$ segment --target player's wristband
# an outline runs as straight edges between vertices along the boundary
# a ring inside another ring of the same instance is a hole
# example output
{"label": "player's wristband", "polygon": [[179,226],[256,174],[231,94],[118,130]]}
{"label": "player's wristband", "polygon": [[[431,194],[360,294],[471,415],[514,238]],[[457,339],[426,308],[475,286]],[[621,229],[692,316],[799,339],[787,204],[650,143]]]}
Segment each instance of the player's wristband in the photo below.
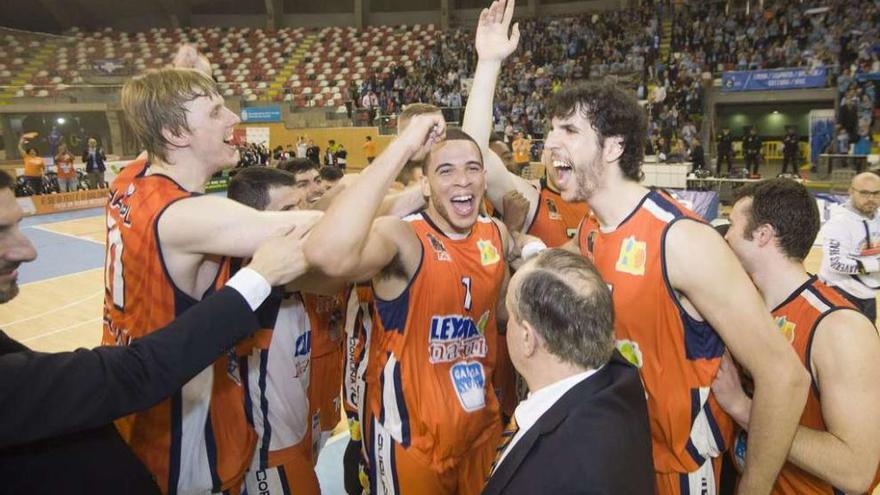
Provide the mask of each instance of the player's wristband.
{"label": "player's wristband", "polygon": [[521,251],[521,255],[522,259],[526,260],[532,257],[542,251],[548,249],[545,243],[539,240],[535,240],[527,243],[528,244],[524,245]]}

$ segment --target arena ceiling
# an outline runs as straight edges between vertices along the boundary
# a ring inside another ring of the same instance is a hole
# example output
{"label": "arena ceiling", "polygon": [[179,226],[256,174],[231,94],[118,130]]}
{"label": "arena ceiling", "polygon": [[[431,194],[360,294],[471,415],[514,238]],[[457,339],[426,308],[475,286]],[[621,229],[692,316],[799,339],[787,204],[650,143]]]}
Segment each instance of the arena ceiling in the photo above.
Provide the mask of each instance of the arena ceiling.
{"label": "arena ceiling", "polygon": [[[59,33],[76,26],[87,29],[94,29],[123,24],[119,20],[141,18],[143,24],[161,26],[189,25],[193,16],[212,15],[266,15],[269,8],[280,10],[282,14],[350,13],[354,11],[354,0],[125,0],[0,0],[0,26],[31,31]],[[440,10],[440,0],[362,0],[372,12],[390,12],[432,10]],[[450,8],[480,8],[490,0],[449,0]],[[571,0],[548,0],[549,3],[563,2]]]}

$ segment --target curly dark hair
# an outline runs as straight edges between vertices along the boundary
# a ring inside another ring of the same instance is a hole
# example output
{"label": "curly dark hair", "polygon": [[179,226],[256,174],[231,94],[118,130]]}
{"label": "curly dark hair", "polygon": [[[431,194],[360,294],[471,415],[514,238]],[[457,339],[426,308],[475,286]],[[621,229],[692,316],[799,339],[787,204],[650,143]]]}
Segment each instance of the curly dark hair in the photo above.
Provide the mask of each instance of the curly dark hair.
{"label": "curly dark hair", "polygon": [[744,238],[751,240],[755,229],[765,224],[773,227],[779,247],[787,257],[794,260],[803,261],[809,253],[820,228],[820,216],[816,202],[805,186],[791,179],[776,178],[746,185],[734,191],[735,201],[748,198],[752,198],[752,205],[747,214],[748,222],[744,229]]}
{"label": "curly dark hair", "polygon": [[606,137],[622,137],[623,152],[619,160],[620,167],[625,177],[638,182],[643,176],[641,169],[647,125],[647,118],[644,110],[638,103],[635,96],[614,85],[606,83],[580,82],[562,89],[552,96],[548,106],[550,118],[568,118],[578,112],[589,121],[598,136],[599,145],[603,146]]}

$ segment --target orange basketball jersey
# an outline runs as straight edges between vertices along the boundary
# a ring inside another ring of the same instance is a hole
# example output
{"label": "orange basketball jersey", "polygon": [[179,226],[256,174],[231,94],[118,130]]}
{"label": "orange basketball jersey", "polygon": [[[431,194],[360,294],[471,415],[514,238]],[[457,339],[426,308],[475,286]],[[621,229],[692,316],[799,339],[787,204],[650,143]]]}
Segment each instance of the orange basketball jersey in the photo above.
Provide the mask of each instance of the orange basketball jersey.
{"label": "orange basketball jersey", "polygon": [[506,268],[500,231],[491,219],[481,215],[466,238],[456,240],[445,236],[423,212],[405,218],[422,244],[421,264],[406,290],[395,300],[387,301],[375,298],[376,317],[370,347],[366,380],[369,408],[393,439],[425,465],[439,471],[453,468],[469,449],[491,438],[500,423],[498,404],[492,385],[495,364],[497,332],[495,311]]}
{"label": "orange basketball jersey", "polygon": [[303,298],[312,328],[312,338],[311,375],[309,389],[310,412],[312,419],[312,436],[316,457],[322,447],[321,432],[329,432],[339,423],[341,416],[341,401],[343,354],[342,356],[342,338],[348,292],[347,288],[334,296],[322,296],[305,293]]}
{"label": "orange basketball jersey", "polygon": [[[827,431],[821,409],[818,386],[808,358],[811,354],[815,330],[824,317],[833,312],[845,309],[857,310],[854,306],[839,293],[813,276],[772,312],[779,329],[790,343],[813,378],[805,407],[800,420],[800,425],[819,431]],[[844,493],[828,483],[803,470],[788,461],[782,468],[773,491],[775,494],[833,495]]]}
{"label": "orange basketball jersey", "polygon": [[567,242],[576,235],[579,223],[588,214],[589,209],[586,203],[572,203],[564,201],[560,195],[548,187],[545,177],[540,180],[539,203],[531,224],[526,231],[527,234],[540,238],[548,247],[553,248],[561,246]]}
{"label": "orange basketball jersey", "polygon": [[732,430],[732,421],[721,410],[710,391],[724,348],[723,342],[709,324],[692,318],[680,304],[666,276],[664,245],[667,230],[675,221],[699,218],[662,192],[651,191],[615,230],[604,233],[593,215],[584,219],[578,235],[580,252],[592,260],[612,292],[615,315],[615,332],[619,351],[638,367],[646,390],[651,427],[655,470],[664,473],[686,473],[695,471],[710,457],[716,457],[726,449]]}
{"label": "orange basketball jersey", "polygon": [[[237,382],[235,362],[224,356],[191,380],[170,398],[149,409],[118,420],[116,424],[124,439],[153,474],[163,492],[174,493],[225,489],[239,483],[253,452],[255,438],[245,419],[242,388]],[[164,175],[147,175],[150,166],[143,160],[128,165],[113,183],[106,211],[107,231],[103,343],[107,345],[125,345],[166,325],[198,301],[178,289],[169,276],[163,259],[157,231],[159,219],[164,209],[176,201],[195,196]],[[224,283],[228,276],[228,260],[219,262],[216,279],[203,297]]]}

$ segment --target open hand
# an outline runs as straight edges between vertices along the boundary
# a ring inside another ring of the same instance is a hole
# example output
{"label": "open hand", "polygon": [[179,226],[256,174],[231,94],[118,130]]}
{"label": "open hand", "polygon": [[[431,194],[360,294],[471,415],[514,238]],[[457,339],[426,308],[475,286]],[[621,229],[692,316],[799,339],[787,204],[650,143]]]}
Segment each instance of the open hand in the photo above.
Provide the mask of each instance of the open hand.
{"label": "open hand", "polygon": [[480,60],[489,61],[502,61],[516,50],[520,36],[518,22],[510,29],[511,22],[514,12],[515,0],[496,0],[486,9],[481,12],[476,32],[475,45]]}

